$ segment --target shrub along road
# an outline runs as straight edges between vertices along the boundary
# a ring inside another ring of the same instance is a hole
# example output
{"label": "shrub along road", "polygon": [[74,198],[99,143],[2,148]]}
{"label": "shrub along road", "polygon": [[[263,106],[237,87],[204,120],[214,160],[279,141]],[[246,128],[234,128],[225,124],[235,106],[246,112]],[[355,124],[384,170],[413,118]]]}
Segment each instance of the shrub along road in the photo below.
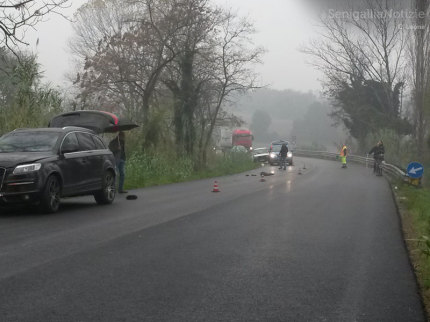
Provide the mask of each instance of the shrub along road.
{"label": "shrub along road", "polygon": [[54,215],[38,215],[23,211],[3,212],[0,217],[0,321],[425,321],[422,305],[401,233],[399,220],[388,184],[383,178],[373,176],[370,169],[352,165],[347,169],[341,169],[340,164],[330,161],[296,158],[296,166],[283,171],[267,166],[264,171],[274,170],[275,174],[260,183],[259,170],[217,179],[221,193],[211,193],[214,179],[203,180],[136,190],[137,200],[127,200],[121,194],[112,206],[97,207],[91,198],[70,199],[64,203],[59,213]]}

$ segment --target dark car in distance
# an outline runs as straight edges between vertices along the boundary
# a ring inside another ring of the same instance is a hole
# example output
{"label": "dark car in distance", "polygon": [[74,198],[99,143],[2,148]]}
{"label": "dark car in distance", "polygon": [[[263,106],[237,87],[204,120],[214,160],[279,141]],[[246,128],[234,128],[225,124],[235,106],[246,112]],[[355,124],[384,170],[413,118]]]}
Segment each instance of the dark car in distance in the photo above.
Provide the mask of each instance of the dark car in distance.
{"label": "dark car in distance", "polygon": [[107,149],[103,140],[90,130],[78,127],[17,129],[0,137],[0,204],[12,204],[33,203],[38,204],[43,212],[51,213],[56,212],[59,208],[61,198],[82,195],[93,195],[98,204],[109,204],[113,202],[116,194],[115,187],[115,160],[112,152]]}

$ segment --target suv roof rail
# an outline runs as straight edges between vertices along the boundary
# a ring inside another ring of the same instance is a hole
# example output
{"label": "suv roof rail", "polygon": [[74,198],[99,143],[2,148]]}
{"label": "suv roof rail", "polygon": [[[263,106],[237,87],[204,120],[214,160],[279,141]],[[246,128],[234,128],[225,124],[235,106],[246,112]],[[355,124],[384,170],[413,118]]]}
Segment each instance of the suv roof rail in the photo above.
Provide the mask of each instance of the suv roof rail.
{"label": "suv roof rail", "polygon": [[94,131],[88,128],[76,126],[66,126],[61,128],[64,130],[69,129],[75,129],[84,130],[92,132],[94,132]]}

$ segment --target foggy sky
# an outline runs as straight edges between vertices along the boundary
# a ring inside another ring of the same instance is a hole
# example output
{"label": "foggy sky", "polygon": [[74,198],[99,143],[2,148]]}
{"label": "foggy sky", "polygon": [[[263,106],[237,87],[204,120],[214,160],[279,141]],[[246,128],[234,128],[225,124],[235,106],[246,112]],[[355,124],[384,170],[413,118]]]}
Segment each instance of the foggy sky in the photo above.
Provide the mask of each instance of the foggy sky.
{"label": "foggy sky", "polygon": [[[308,43],[310,39],[315,37],[314,22],[315,15],[310,8],[305,6],[303,0],[229,0],[212,0],[217,4],[237,10],[239,14],[247,16],[253,21],[258,33],[254,37],[256,45],[263,46],[267,51],[263,58],[263,64],[257,68],[261,75],[261,84],[276,89],[291,89],[303,91],[319,91],[321,75],[311,66],[306,63],[307,57],[298,50]],[[54,84],[65,85],[65,76],[67,72],[74,76],[78,72],[72,70],[71,57],[66,43],[73,33],[70,22],[59,16],[51,15],[47,21],[36,26],[36,31],[30,30],[27,34],[27,40],[31,43],[31,48],[35,48],[36,39],[40,39],[37,49],[39,60],[45,73],[46,78]],[[72,7],[62,12],[70,17],[79,6],[86,2],[85,0],[72,0]],[[318,3],[320,0],[304,0],[311,4]]]}

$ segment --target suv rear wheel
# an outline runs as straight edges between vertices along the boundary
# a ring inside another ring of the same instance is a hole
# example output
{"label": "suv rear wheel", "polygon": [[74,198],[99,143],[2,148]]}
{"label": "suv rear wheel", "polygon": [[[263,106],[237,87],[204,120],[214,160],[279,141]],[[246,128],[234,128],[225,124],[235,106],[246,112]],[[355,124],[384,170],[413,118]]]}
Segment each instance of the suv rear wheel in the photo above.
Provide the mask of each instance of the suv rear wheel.
{"label": "suv rear wheel", "polygon": [[100,204],[110,204],[114,201],[116,192],[115,185],[115,176],[113,172],[109,170],[108,170],[104,172],[103,181],[103,186],[102,190],[100,190],[94,193],[94,197],[97,203]]}

